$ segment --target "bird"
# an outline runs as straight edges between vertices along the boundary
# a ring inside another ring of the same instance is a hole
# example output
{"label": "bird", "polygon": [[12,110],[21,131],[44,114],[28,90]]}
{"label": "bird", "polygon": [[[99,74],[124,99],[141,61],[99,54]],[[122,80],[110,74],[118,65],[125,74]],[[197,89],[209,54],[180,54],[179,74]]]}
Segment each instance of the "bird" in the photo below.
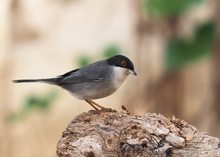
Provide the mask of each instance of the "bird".
{"label": "bird", "polygon": [[63,74],[56,77],[41,79],[23,79],[13,80],[14,83],[25,83],[38,82],[45,83],[58,86],[68,91],[72,95],[76,98],[85,101],[89,104],[96,110],[101,110],[106,108],[93,101],[94,99],[98,99],[106,97],[113,94],[114,92],[118,90],[120,86],[121,86],[128,76],[130,74],[137,76],[137,74],[134,68],[134,65],[131,60],[127,57],[123,55],[116,55],[109,58],[102,60],[100,60],[85,66],[68,72]]}

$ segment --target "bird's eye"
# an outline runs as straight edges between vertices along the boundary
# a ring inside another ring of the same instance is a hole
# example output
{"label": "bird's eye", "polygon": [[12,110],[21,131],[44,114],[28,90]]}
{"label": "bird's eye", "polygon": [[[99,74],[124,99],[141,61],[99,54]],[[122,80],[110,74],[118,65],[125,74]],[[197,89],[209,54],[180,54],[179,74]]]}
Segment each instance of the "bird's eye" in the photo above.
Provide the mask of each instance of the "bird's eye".
{"label": "bird's eye", "polygon": [[121,66],[125,67],[126,65],[127,67],[127,62],[124,60],[121,61]]}

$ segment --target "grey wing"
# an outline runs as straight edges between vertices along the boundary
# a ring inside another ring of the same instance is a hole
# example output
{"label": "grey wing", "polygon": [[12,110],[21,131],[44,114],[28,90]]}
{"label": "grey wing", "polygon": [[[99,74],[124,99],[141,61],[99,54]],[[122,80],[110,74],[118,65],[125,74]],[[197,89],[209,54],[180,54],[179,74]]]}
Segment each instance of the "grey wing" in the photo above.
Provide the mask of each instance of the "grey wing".
{"label": "grey wing", "polygon": [[106,68],[105,63],[101,62],[97,62],[95,63],[88,65],[90,66],[84,67],[82,68],[72,72],[71,74],[71,72],[67,75],[62,75],[59,79],[58,85],[59,84],[61,85],[68,84],[82,83],[87,82],[97,82],[102,81],[105,75],[104,75],[107,69]]}

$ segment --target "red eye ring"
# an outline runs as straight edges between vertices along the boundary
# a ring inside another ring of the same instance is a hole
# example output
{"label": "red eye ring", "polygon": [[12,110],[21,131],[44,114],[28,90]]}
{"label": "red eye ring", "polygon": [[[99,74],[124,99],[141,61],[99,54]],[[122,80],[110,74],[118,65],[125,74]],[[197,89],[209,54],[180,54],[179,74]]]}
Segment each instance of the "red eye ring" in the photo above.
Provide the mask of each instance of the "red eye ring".
{"label": "red eye ring", "polygon": [[124,59],[123,61],[122,59],[121,64],[123,67],[127,66],[127,63]]}

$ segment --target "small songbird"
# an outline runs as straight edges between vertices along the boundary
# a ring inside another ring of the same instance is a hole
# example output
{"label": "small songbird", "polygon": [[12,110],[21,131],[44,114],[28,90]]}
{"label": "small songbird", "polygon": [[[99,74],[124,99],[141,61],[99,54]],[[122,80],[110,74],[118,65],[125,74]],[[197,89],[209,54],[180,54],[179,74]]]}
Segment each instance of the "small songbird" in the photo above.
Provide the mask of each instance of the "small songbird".
{"label": "small songbird", "polygon": [[134,66],[130,59],[122,55],[117,55],[110,58],[103,60],[98,61],[81,68],[70,71],[62,75],[53,78],[39,79],[31,79],[13,80],[14,84],[15,83],[40,82],[49,84],[56,85],[65,89],[71,93],[75,97],[79,99],[84,100],[92,106],[96,110],[103,109],[105,108],[91,100],[102,98],[110,95],[114,93],[122,84],[125,80],[129,74],[137,75],[134,69]]}

